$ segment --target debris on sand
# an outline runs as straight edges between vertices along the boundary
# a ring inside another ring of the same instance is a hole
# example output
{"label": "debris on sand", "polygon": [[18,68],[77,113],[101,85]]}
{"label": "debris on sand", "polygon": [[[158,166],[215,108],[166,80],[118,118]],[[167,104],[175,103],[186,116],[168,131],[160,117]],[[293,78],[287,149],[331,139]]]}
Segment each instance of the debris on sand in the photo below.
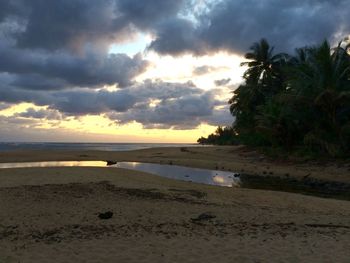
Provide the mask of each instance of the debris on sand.
{"label": "debris on sand", "polygon": [[117,162],[115,161],[110,160],[106,160],[107,166],[109,166],[117,164]]}
{"label": "debris on sand", "polygon": [[109,219],[113,217],[113,212],[109,211],[108,211],[104,213],[99,213],[98,217],[101,219]]}
{"label": "debris on sand", "polygon": [[194,218],[191,218],[191,221],[194,222],[205,221],[216,218],[216,216],[211,213],[204,213],[200,214],[198,217]]}

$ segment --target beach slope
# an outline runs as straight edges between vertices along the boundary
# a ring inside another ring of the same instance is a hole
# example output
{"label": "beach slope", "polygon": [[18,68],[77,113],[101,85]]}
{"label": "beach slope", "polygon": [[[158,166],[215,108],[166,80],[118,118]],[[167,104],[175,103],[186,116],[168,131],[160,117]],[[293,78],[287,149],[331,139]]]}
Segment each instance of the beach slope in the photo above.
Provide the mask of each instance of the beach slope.
{"label": "beach slope", "polygon": [[[204,185],[172,180],[144,173],[118,169],[70,167],[59,168],[33,168],[0,170],[0,262],[347,262],[350,257],[350,202],[287,193],[257,190],[237,189]],[[127,153],[85,152],[19,153],[1,154],[0,161],[72,160],[83,159],[108,160],[106,159],[164,162],[171,160],[175,163],[200,167],[225,164],[225,169],[234,169],[228,163],[225,151],[232,151],[232,148],[223,148],[222,152],[215,150],[220,148],[189,149],[159,149],[145,150]],[[191,164],[190,155],[207,156],[209,160],[193,157],[195,161]],[[113,212],[109,219],[103,219],[106,212]]]}

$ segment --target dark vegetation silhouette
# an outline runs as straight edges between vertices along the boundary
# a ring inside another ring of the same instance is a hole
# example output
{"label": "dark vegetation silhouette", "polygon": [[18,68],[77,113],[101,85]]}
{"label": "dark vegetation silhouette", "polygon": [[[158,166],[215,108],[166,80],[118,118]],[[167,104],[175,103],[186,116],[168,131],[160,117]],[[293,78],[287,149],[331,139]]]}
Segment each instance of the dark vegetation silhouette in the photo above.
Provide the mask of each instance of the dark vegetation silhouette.
{"label": "dark vegetation silhouette", "polygon": [[273,49],[264,38],[259,43],[254,43],[245,57],[248,61],[241,64],[248,67],[243,76],[245,81],[233,92],[233,96],[229,101],[231,113],[236,119],[232,127],[220,128],[206,138],[199,138],[198,142],[204,144],[242,144],[272,150],[276,152],[295,153],[303,155],[317,156],[322,155],[333,157],[350,157],[350,44],[339,43],[337,47],[331,48],[327,40],[317,46],[297,48],[294,56],[284,53],[274,54]]}
{"label": "dark vegetation silhouette", "polygon": [[239,144],[238,138],[235,134],[234,129],[231,127],[223,127],[219,126],[213,134],[211,134],[206,138],[202,137],[197,140],[198,143],[203,144],[226,145],[235,145]]}

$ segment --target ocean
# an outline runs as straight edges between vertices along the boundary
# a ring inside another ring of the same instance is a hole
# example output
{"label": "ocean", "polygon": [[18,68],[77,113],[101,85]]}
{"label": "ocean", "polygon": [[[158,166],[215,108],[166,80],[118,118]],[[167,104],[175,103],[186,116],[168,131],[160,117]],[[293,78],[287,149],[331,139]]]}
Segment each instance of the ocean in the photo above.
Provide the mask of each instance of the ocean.
{"label": "ocean", "polygon": [[21,142],[0,142],[0,151],[23,150],[90,150],[113,151],[127,151],[159,147],[186,147],[201,146],[196,144],[189,144],[167,143],[65,143],[43,142],[27,142],[25,143]]}

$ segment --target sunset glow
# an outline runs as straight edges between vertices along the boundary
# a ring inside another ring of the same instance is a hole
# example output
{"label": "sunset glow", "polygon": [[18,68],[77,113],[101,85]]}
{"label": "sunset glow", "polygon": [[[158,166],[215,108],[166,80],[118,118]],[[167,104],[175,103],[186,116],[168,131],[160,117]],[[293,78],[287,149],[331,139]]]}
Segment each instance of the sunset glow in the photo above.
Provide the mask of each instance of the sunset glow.
{"label": "sunset glow", "polygon": [[[34,2],[19,0],[0,3],[0,24],[0,141],[58,141],[123,142],[196,142],[197,138],[214,131],[218,125],[223,126],[231,125],[234,121],[227,103],[233,92],[243,80],[242,75],[246,68],[239,66],[245,60],[243,56],[250,44],[262,37],[268,38],[283,51],[290,51],[291,47],[314,43],[327,37],[332,41],[338,36],[348,32],[348,25],[342,24],[342,17],[348,17],[346,13],[335,16],[340,19],[329,25],[322,34],[305,28],[305,32],[300,31],[299,21],[303,24],[323,23],[323,19],[313,21],[325,10],[331,13],[337,10],[336,6],[320,5],[312,18],[296,10],[292,4],[282,4],[278,7],[286,14],[273,24],[257,14],[274,12],[272,5],[251,6],[251,1],[206,0],[200,1],[126,1],[122,0],[102,1],[77,1],[76,6],[67,1],[58,1],[55,5],[47,1]],[[287,23],[289,13],[296,15],[295,24],[286,29],[278,26]],[[243,10],[251,10],[250,22],[242,24]],[[56,12],[57,7],[65,12]]]}

